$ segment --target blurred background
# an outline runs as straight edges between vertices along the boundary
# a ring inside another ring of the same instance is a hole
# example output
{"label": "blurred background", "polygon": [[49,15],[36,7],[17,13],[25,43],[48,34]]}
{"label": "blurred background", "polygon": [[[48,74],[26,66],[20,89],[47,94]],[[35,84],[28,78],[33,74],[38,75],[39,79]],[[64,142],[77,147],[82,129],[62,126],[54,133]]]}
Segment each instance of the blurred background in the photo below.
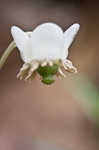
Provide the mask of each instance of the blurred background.
{"label": "blurred background", "polygon": [[79,74],[73,75],[69,75],[63,80],[58,79],[53,85],[49,86],[44,85],[37,79],[33,80],[31,84],[20,81],[16,79],[16,75],[21,67],[23,62],[21,60],[19,53],[16,48],[9,57],[4,67],[0,72],[0,150],[45,150],[43,149],[50,150],[60,149],[71,150],[99,150],[99,81],[99,39],[99,5],[98,1],[78,0],[9,0],[0,0],[1,4],[0,5],[0,55],[1,57],[4,51],[12,40],[10,29],[12,25],[16,25],[20,27],[26,31],[32,30],[39,24],[46,22],[54,22],[61,26],[64,31],[72,24],[77,22],[81,25],[81,29],[76,38],[75,41],[69,50],[69,58],[78,69]]}

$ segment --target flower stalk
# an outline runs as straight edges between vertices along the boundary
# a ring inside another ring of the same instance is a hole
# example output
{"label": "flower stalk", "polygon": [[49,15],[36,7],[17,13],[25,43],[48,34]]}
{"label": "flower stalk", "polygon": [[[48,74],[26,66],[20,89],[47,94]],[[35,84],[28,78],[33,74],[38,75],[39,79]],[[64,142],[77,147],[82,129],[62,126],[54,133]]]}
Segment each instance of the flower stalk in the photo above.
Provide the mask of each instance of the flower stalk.
{"label": "flower stalk", "polygon": [[16,46],[15,42],[13,40],[5,51],[0,60],[0,70],[1,70],[7,59],[10,54]]}

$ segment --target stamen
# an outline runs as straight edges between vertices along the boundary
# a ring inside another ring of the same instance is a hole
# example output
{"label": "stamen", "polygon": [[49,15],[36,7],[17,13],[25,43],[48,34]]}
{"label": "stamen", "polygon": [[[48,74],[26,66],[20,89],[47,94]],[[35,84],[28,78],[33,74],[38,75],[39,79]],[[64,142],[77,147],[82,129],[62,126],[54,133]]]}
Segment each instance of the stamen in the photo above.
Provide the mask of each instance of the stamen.
{"label": "stamen", "polygon": [[37,62],[32,62],[32,64],[27,76],[25,79],[26,80],[27,80],[31,77],[35,70],[39,67],[39,63]]}
{"label": "stamen", "polygon": [[62,62],[63,64],[64,69],[69,72],[74,73],[78,72],[77,71],[76,67],[74,67],[71,61],[66,59],[66,60]]}
{"label": "stamen", "polygon": [[49,60],[48,59],[48,64],[49,66],[53,66],[53,61]]}
{"label": "stamen", "polygon": [[65,75],[62,71],[60,67],[59,66],[58,72],[60,76],[65,77]]}
{"label": "stamen", "polygon": [[33,73],[29,79],[30,82],[36,77],[37,73],[35,72],[33,72]]}
{"label": "stamen", "polygon": [[24,77],[24,76],[27,72],[30,67],[30,64],[25,63],[24,65],[23,63],[22,69],[21,67],[19,74],[18,72],[17,79],[18,77],[21,81]]}
{"label": "stamen", "polygon": [[62,64],[65,70],[67,70],[68,69],[64,61],[62,61]]}
{"label": "stamen", "polygon": [[47,65],[47,60],[44,60],[41,64],[42,68],[43,67]]}

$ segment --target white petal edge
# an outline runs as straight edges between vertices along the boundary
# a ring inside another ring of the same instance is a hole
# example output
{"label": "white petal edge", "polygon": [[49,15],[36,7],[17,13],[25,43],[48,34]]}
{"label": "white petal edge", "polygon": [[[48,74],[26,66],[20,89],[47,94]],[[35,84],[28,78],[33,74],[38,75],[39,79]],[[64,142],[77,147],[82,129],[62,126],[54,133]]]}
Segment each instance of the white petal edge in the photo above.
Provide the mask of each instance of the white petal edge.
{"label": "white petal edge", "polygon": [[30,62],[32,59],[31,55],[32,57],[32,51],[30,39],[27,33],[26,33],[18,27],[16,26],[12,26],[11,29],[11,33],[14,39],[14,41],[16,44],[16,46],[19,50],[22,58],[24,62]]}
{"label": "white petal edge", "polygon": [[64,54],[66,58],[68,55],[68,49],[71,45],[78,32],[80,28],[80,25],[76,23],[72,25],[64,32],[64,36],[65,42],[64,47],[65,51],[63,52],[66,54]]}

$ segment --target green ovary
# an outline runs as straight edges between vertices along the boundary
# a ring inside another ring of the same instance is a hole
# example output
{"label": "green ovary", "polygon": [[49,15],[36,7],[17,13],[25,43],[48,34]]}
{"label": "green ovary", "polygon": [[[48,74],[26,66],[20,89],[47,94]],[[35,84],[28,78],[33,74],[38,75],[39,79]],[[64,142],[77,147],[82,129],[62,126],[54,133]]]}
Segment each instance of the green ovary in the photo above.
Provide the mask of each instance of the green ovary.
{"label": "green ovary", "polygon": [[42,82],[45,84],[51,84],[55,81],[54,76],[56,74],[58,70],[58,66],[59,65],[55,64],[52,66],[47,66],[49,65],[42,67],[43,66],[39,66],[39,69],[38,67],[37,71],[40,75],[41,77],[42,75]]}

